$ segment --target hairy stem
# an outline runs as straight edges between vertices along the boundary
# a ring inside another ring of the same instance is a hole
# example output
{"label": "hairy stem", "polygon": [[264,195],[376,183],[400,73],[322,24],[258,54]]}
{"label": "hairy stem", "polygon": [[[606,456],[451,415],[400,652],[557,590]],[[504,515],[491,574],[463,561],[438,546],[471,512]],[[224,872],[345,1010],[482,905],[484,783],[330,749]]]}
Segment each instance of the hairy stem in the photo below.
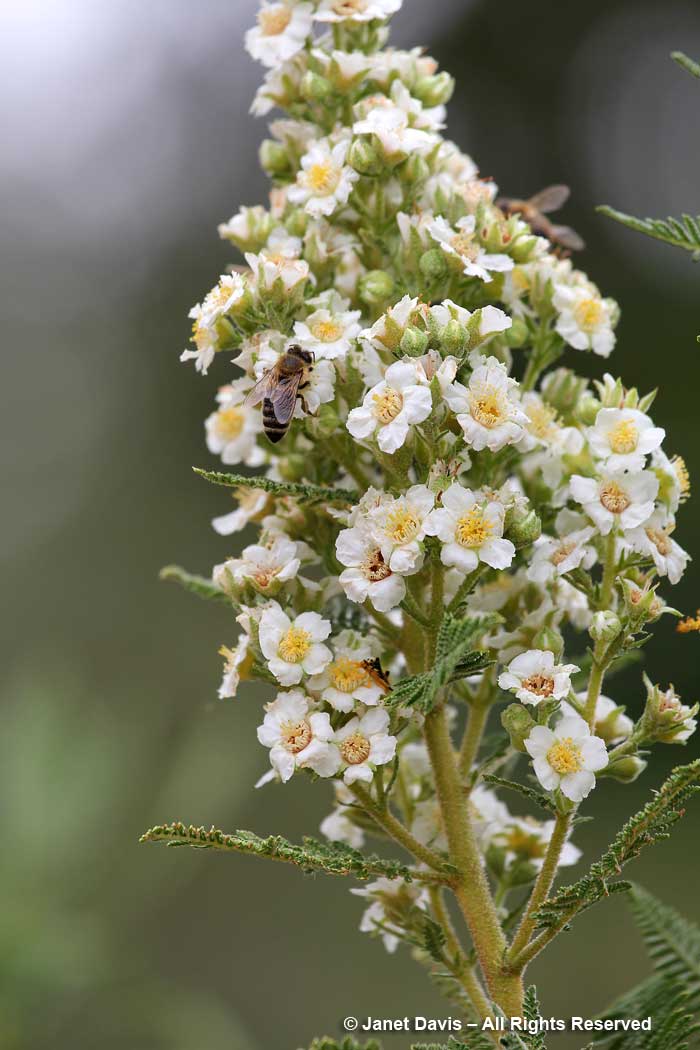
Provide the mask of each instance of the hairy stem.
{"label": "hairy stem", "polygon": [[351,790],[363,807],[372,818],[386,833],[415,857],[436,871],[446,874],[443,860],[436,854],[417,840],[411,833],[391,812],[388,808],[379,806],[372,798],[368,790],[364,787],[356,783],[351,786]]}
{"label": "hairy stem", "polygon": [[[605,656],[606,646],[605,640],[601,639],[594,646],[593,658],[584,712],[584,717],[592,730],[594,728],[596,709],[602,687],[606,666]],[[614,583],[616,571],[616,542],[614,528],[606,539],[603,575],[599,598],[599,609],[608,609],[612,600]]]}

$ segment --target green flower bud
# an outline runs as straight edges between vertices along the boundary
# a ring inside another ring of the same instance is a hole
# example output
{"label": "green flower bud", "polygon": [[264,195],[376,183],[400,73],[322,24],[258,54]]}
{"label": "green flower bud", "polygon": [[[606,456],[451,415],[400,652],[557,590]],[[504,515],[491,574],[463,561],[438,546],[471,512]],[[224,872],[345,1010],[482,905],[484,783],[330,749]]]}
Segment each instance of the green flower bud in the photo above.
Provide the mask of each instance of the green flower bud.
{"label": "green flower bud", "polygon": [[448,73],[442,72],[438,74],[419,78],[412,90],[412,94],[426,107],[432,107],[447,103],[453,94],[454,88],[454,80]]}
{"label": "green flower bud", "polygon": [[589,393],[582,397],[575,409],[575,416],[577,421],[587,426],[591,426],[595,424],[596,417],[602,406],[599,400]]}
{"label": "green flower bud", "polygon": [[564,643],[563,638],[559,631],[552,626],[544,624],[533,636],[531,648],[551,651],[558,659],[564,651]]}
{"label": "green flower bud", "polygon": [[448,272],[448,264],[442,249],[437,248],[426,251],[421,257],[419,264],[421,272],[429,280],[439,280],[445,277]]}
{"label": "green flower bud", "polygon": [[330,404],[323,404],[316,415],[308,417],[306,424],[307,431],[313,438],[322,440],[331,436],[334,432],[340,428],[341,422],[339,417],[334,407]]}
{"label": "green flower bud", "polygon": [[390,274],[382,270],[372,270],[363,275],[358,284],[358,293],[361,300],[370,305],[376,305],[386,302],[392,295],[396,284]]}
{"label": "green flower bud", "polygon": [[446,353],[458,356],[462,353],[468,343],[467,334],[464,328],[457,320],[453,318],[442,328],[439,334],[439,341],[442,348]]}
{"label": "green flower bud", "polygon": [[291,170],[291,161],[287,148],[281,143],[271,139],[265,139],[261,144],[259,151],[259,157],[260,163],[266,173],[272,176],[288,174]]}
{"label": "green flower bud", "polygon": [[308,225],[308,215],[303,208],[296,208],[289,216],[286,220],[285,224],[288,231],[292,236],[303,237],[306,232]]}
{"label": "green flower bud", "polygon": [[417,154],[412,154],[408,158],[398,173],[402,181],[411,185],[419,183],[427,179],[430,173],[430,169],[424,157]]}
{"label": "green flower bud", "polygon": [[[567,414],[576,410],[586,397],[587,380],[577,375],[569,369],[561,367],[549,373],[545,378],[542,384],[542,397],[561,414]],[[600,404],[596,402],[596,414]],[[591,426],[594,421],[595,416],[592,417]]]}
{"label": "green flower bud", "polygon": [[522,264],[528,262],[532,256],[537,246],[537,236],[527,234],[518,237],[509,249],[509,253],[517,264]]}
{"label": "green flower bud", "polygon": [[511,327],[504,332],[503,336],[507,345],[512,348],[518,348],[522,346],[527,342],[529,335],[529,329],[527,324],[522,318],[514,318]]}
{"label": "green flower bud", "polygon": [[605,769],[598,774],[608,776],[623,783],[630,783],[636,780],[646,767],[647,763],[645,760],[635,755],[623,756],[612,763]]}
{"label": "green flower bud", "polygon": [[332,92],[332,86],[329,80],[319,74],[308,71],[303,77],[300,84],[300,92],[303,98],[309,101],[321,101],[327,98]]}
{"label": "green flower bud", "polygon": [[526,752],[524,742],[534,727],[535,723],[528,711],[523,705],[514,703],[507,706],[501,715],[501,724],[508,734],[513,748],[522,753]]}
{"label": "green flower bud", "polygon": [[428,347],[428,338],[427,334],[414,326],[409,324],[404,331],[399,344],[399,348],[404,355],[412,357],[420,357],[425,353]]}
{"label": "green flower bud", "polygon": [[527,500],[518,500],[506,511],[504,526],[504,536],[512,542],[517,549],[527,546],[537,540],[541,534],[541,521],[535,510],[531,508]]}
{"label": "green flower bud", "polygon": [[348,152],[347,163],[360,174],[367,176],[375,176],[380,174],[384,167],[382,159],[367,137],[358,137],[352,143]]}
{"label": "green flower bud", "polygon": [[672,684],[664,692],[644,675],[644,681],[647,692],[647,700],[641,723],[641,737],[644,742],[656,742],[670,744],[685,743],[695,730],[697,724],[695,718],[700,705],[696,704],[691,707],[682,703],[681,699],[675,692]]}
{"label": "green flower bud", "polygon": [[279,459],[277,463],[277,468],[283,481],[295,482],[300,481],[304,478],[308,465],[306,457],[300,453],[293,453]]}
{"label": "green flower bud", "polygon": [[609,610],[595,612],[589,630],[589,634],[594,641],[609,642],[613,640],[620,634],[622,627],[619,617],[613,612]]}

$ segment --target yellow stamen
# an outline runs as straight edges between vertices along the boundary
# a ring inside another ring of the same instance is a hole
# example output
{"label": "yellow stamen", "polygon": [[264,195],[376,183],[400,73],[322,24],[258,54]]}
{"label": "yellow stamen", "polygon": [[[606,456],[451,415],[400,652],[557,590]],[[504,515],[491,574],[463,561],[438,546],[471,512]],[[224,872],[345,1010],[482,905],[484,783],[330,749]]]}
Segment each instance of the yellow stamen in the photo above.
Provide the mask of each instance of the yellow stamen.
{"label": "yellow stamen", "polygon": [[555,683],[553,678],[540,674],[534,674],[522,681],[522,687],[530,692],[541,697],[548,697],[552,695],[555,687]]}
{"label": "yellow stamen", "polygon": [[234,406],[226,409],[222,409],[217,413],[216,422],[216,428],[221,437],[226,440],[233,440],[238,437],[243,429],[245,421],[245,414],[243,408]]}
{"label": "yellow stamen", "polygon": [[663,557],[667,556],[671,550],[671,541],[668,534],[665,530],[647,527],[645,533],[647,537],[654,545]]}
{"label": "yellow stamen", "polygon": [[562,738],[554,743],[547,753],[547,761],[554,771],[561,776],[579,772],[583,767],[580,745],[574,743],[572,738]]}
{"label": "yellow stamen", "polygon": [[264,36],[274,36],[279,35],[285,31],[291,20],[292,14],[291,8],[285,4],[278,4],[271,8],[261,10],[258,15],[258,21],[261,31]]}
{"label": "yellow stamen", "polygon": [[681,633],[700,632],[700,609],[697,609],[695,617],[688,616],[678,622],[676,628],[677,632]]}
{"label": "yellow stamen", "polygon": [[333,687],[344,693],[351,693],[356,689],[370,685],[370,678],[361,661],[353,660],[347,657],[342,657],[333,662],[329,668],[329,675]]}
{"label": "yellow stamen", "polygon": [[629,419],[622,419],[609,430],[608,439],[610,447],[614,453],[622,455],[632,453],[637,447],[639,436],[639,432],[637,427],[633,420]]}
{"label": "yellow stamen", "polygon": [[373,413],[382,425],[387,425],[393,421],[399,414],[403,407],[403,398],[400,392],[388,386],[382,393],[376,393],[371,396],[374,403]]}
{"label": "yellow stamen", "polygon": [[558,566],[576,549],[576,541],[563,541],[551,555],[550,560],[553,565]]}
{"label": "yellow stamen", "polygon": [[330,343],[339,339],[342,335],[342,327],[338,322],[332,321],[317,321],[310,326],[310,329],[315,338],[321,342]]}
{"label": "yellow stamen", "polygon": [[334,191],[338,184],[340,177],[340,170],[329,162],[320,162],[311,166],[305,174],[305,180],[308,187],[315,193],[321,195],[329,195]]}
{"label": "yellow stamen", "polygon": [[603,317],[603,307],[600,299],[590,298],[586,298],[577,304],[573,310],[573,315],[577,325],[584,332],[589,334],[593,332],[601,322]]}
{"label": "yellow stamen", "polygon": [[304,750],[312,740],[312,732],[310,726],[304,719],[298,722],[293,722],[289,721],[282,724],[280,728],[282,746],[291,754],[297,754]]}
{"label": "yellow stamen", "polygon": [[671,463],[677,478],[680,490],[680,502],[683,503],[689,498],[691,491],[691,486],[689,473],[685,461],[679,454],[671,458]]}
{"label": "yellow stamen", "polygon": [[311,647],[312,641],[310,633],[301,628],[292,626],[281,639],[278,648],[279,655],[285,662],[294,664],[301,662],[308,652]]}
{"label": "yellow stamen", "polygon": [[390,511],[387,517],[384,530],[388,537],[396,544],[404,544],[412,541],[419,531],[420,521],[414,512],[404,505]]}
{"label": "yellow stamen", "polygon": [[450,242],[451,246],[461,257],[473,262],[475,261],[479,253],[478,246],[473,244],[473,239],[474,235],[471,233],[461,232],[452,237]]}
{"label": "yellow stamen", "polygon": [[529,422],[527,426],[528,431],[540,440],[547,441],[553,440],[557,433],[558,429],[558,418],[556,410],[544,403],[541,403],[533,406],[528,406],[527,413],[529,417]]}
{"label": "yellow stamen", "polygon": [[500,388],[488,384],[484,384],[470,393],[469,399],[471,415],[478,423],[488,429],[495,427],[506,421],[508,417],[508,406],[507,399]]}
{"label": "yellow stamen", "polygon": [[621,514],[630,506],[632,502],[626,492],[615,482],[610,481],[602,489],[600,493],[600,502],[608,511],[614,514]]}
{"label": "yellow stamen", "polygon": [[365,761],[369,756],[371,748],[370,743],[363,735],[356,731],[344,739],[340,745],[340,752],[345,762],[350,765],[356,765]]}
{"label": "yellow stamen", "polygon": [[484,508],[480,506],[474,506],[463,516],[457,522],[455,533],[455,538],[460,545],[467,548],[478,548],[487,540],[494,530],[493,523],[484,518]]}

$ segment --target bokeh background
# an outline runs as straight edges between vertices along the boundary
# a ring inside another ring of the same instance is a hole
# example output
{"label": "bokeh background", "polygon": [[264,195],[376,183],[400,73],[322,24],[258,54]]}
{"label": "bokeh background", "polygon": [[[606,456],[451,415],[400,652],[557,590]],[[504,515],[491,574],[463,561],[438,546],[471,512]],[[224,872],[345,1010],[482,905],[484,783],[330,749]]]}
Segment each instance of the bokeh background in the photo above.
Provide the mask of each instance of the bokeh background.
{"label": "bokeh background", "polygon": [[[328,799],[303,783],[253,792],[267,759],[254,740],[260,698],[218,703],[219,645],[234,637],[228,614],[156,581],[159,566],[175,560],[202,572],[230,550],[207,526],[229,497],[193,477],[189,466],[208,463],[201,427],[219,378],[203,379],[177,361],[188,334],[187,310],[230,260],[215,224],[266,195],[255,152],[266,128],[247,113],[261,71],[242,50],[242,33],[254,20],[255,0],[4,0],[3,19],[0,294],[3,323],[3,504],[0,550],[4,573],[0,802],[4,822],[0,872],[0,1046],[16,1050],[295,1050],[323,1031],[336,1035],[343,1015],[448,1014],[407,953],[399,951],[388,971],[380,944],[355,932],[361,905],[342,880],[316,879],[256,860],[137,845],[143,828],[172,818],[300,836],[325,815]],[[638,214],[698,213],[700,86],[667,59],[675,46],[700,56],[700,11],[696,3],[591,0],[585,5],[484,0],[406,0],[392,39],[403,46],[424,42],[459,82],[450,110],[450,133],[509,194],[525,196],[556,180],[571,184],[574,199],[565,216],[589,242],[581,263],[624,308],[612,369],[643,390],[660,386],[655,415],[696,476],[700,470],[698,345],[700,272],[687,257],[618,227],[593,212],[604,201]],[[648,969],[640,943],[619,897],[588,914],[536,967],[547,1014],[593,1013]],[[633,876],[697,920],[698,813],[695,809],[668,843],[637,863]],[[596,852],[669,767],[698,748],[663,754],[632,788],[605,785],[591,801],[598,820],[579,829],[578,842]],[[698,638],[677,636],[667,622],[646,652],[650,673],[697,697]],[[687,612],[700,604],[697,562],[672,597]],[[700,502],[683,511],[677,538],[697,552]],[[637,673],[616,683],[614,696],[636,710],[641,700]],[[603,362],[585,362],[599,376]]]}

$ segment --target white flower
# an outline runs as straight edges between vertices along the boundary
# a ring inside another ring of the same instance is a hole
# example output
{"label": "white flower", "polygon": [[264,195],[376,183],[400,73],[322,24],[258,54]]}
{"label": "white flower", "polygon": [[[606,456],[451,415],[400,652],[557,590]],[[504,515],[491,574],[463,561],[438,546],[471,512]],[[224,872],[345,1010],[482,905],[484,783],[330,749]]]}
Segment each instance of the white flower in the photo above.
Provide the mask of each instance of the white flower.
{"label": "white flower", "polygon": [[442,506],[432,511],[425,524],[426,534],[436,536],[442,541],[441,560],[445,566],[454,566],[465,574],[473,571],[480,561],[496,569],[504,569],[510,565],[515,554],[515,546],[503,537],[505,511],[503,505],[496,501],[486,501],[478,499],[475,493],[455,482],[442,494]]}
{"label": "white flower", "polygon": [[352,410],[348,415],[347,428],[351,435],[358,440],[366,440],[376,433],[379,448],[385,453],[394,453],[404,444],[409,434],[410,426],[424,421],[430,415],[432,408],[432,397],[429,388],[421,384],[414,364],[409,361],[398,361],[387,368],[384,379],[366,393],[362,406]]}
{"label": "white flower", "polygon": [[247,390],[233,384],[222,388],[217,392],[218,409],[207,417],[205,424],[207,446],[209,451],[220,456],[223,463],[230,465],[244,463],[249,466],[258,466],[266,461],[266,453],[257,446],[257,436],[262,433],[262,420],[259,412],[245,404]]}
{"label": "white flower", "polygon": [[363,830],[351,821],[347,812],[347,807],[337,807],[321,822],[320,831],[328,840],[335,842],[342,842],[356,849],[362,848],[365,837]]}
{"label": "white flower", "polygon": [[364,887],[351,889],[351,894],[370,899],[371,903],[364,913],[360,923],[360,931],[368,933],[380,933],[385,948],[390,954],[395,951],[403,936],[403,930],[387,915],[388,911],[394,916],[402,911],[409,912],[414,906],[426,911],[430,899],[427,890],[416,881],[408,883],[401,879],[391,879],[382,877]]}
{"label": "white flower", "polygon": [[296,184],[289,188],[288,197],[292,203],[304,205],[306,212],[314,217],[329,216],[340,206],[347,202],[353,185],[359,177],[358,173],[344,164],[349,144],[346,139],[333,146],[324,140],[314,144],[301,160],[301,169],[298,174]]}
{"label": "white flower", "polygon": [[580,669],[574,664],[555,665],[554,654],[549,650],[530,649],[512,660],[505,671],[498,677],[498,684],[501,689],[515,693],[518,700],[525,704],[536,706],[544,699],[561,699],[569,693],[571,687],[570,676]]}
{"label": "white flower", "polygon": [[399,155],[426,154],[438,144],[440,138],[430,130],[442,126],[441,119],[444,115],[444,107],[437,107],[434,111],[424,110],[418,100],[412,98],[400,81],[395,81],[391,90],[391,99],[384,95],[371,96],[362,100],[357,109],[362,117],[353,124],[354,135],[368,134],[376,137],[387,159],[396,159]]}
{"label": "white flower", "polygon": [[[512,817],[508,825],[495,836],[495,844],[505,850],[505,865],[527,862],[537,871],[541,869],[546,849],[551,839],[555,826],[555,821],[540,822],[531,817]],[[567,840],[563,846],[557,862],[558,867],[566,867],[577,863],[581,856],[581,851]]]}
{"label": "white flower", "polygon": [[616,523],[624,530],[633,529],[647,521],[652,513],[659,485],[658,480],[652,472],[644,470],[639,472],[609,471],[597,479],[573,475],[570,482],[570,491],[573,499],[580,503],[586,513],[593,521],[602,535],[607,535]]}
{"label": "white flower", "polygon": [[261,490],[252,488],[241,488],[234,491],[234,497],[238,502],[238,508],[226,515],[218,516],[212,520],[212,526],[219,535],[230,535],[243,529],[260,515],[266,507],[269,497],[267,493]]}
{"label": "white flower", "polygon": [[478,243],[475,237],[476,220],[474,215],[468,215],[458,220],[453,229],[442,216],[436,217],[428,226],[430,234],[446,254],[458,260],[461,263],[464,275],[477,277],[486,282],[492,281],[491,272],[506,272],[513,268],[513,260],[505,254],[494,254],[486,252]]}
{"label": "white flower", "polygon": [[542,537],[535,542],[532,558],[527,570],[527,577],[534,582],[542,584],[550,581],[558,576],[562,576],[576,568],[581,567],[588,570],[595,563],[597,556],[595,549],[587,544],[595,532],[594,528],[589,526],[556,538]]}
{"label": "white flower", "polygon": [[392,572],[383,557],[377,541],[364,528],[354,527],[340,532],[336,541],[336,554],[340,562],[346,567],[339,577],[339,582],[348,598],[352,601],[361,604],[368,599],[377,611],[388,612],[399,606],[405,597],[406,586],[402,576]]}
{"label": "white flower", "polygon": [[219,650],[219,654],[224,657],[224,670],[221,684],[218,691],[218,698],[223,699],[235,698],[245,667],[252,661],[252,655],[250,651],[250,637],[246,632],[239,636],[236,646],[232,649],[222,646]]}
{"label": "white flower", "polygon": [[[358,320],[361,316],[360,311],[349,311],[345,309],[334,310],[323,307],[310,314],[303,322],[296,322],[294,326],[295,341],[303,348],[314,353],[317,362],[323,359],[332,360],[345,357],[360,331]],[[341,300],[344,306],[346,301]]]}
{"label": "white flower", "polygon": [[348,713],[359,703],[369,706],[376,706],[387,691],[376,683],[370,675],[366,662],[372,659],[374,652],[371,642],[367,639],[348,638],[348,632],[342,632],[334,641],[332,661],[321,674],[310,678],[307,683],[307,688],[313,695],[317,695],[336,710]]}
{"label": "white flower", "polygon": [[423,557],[421,542],[425,536],[425,522],[434,505],[434,495],[424,484],[410,487],[404,496],[387,498],[368,515],[368,522],[373,534],[377,540],[384,560],[393,572],[409,575],[419,571]]}
{"label": "white flower", "polygon": [[245,35],[245,46],[251,56],[268,67],[275,67],[291,58],[303,48],[312,28],[313,18],[313,5],[309,2],[296,2],[296,0],[284,0],[275,3],[263,2],[257,17],[257,26],[248,30]]}
{"label": "white flower", "polygon": [[665,691],[659,689],[659,702],[658,713],[660,717],[660,728],[663,734],[659,737],[663,742],[679,744],[686,743],[690,736],[695,732],[697,725],[697,720],[692,717],[697,711],[697,704],[692,707],[683,704],[672,685]]}
{"label": "white flower", "polygon": [[591,452],[595,457],[604,462],[609,470],[638,470],[643,468],[646,455],[659,448],[665,436],[664,428],[655,427],[649,417],[636,409],[626,409],[603,408],[597,413],[595,425],[588,430],[588,441]]}
{"label": "white flower", "polygon": [[676,585],[683,575],[690,557],[671,536],[674,525],[673,521],[668,519],[661,510],[657,509],[643,524],[636,528],[630,529],[624,536],[624,547],[653,558],[658,575],[668,577],[671,584]]}
{"label": "white flower", "polygon": [[345,783],[349,785],[359,780],[371,783],[376,767],[392,761],[396,751],[396,737],[388,734],[390,718],[385,708],[375,707],[365,713],[361,718],[353,717],[341,728],[336,730],[335,737],[344,769],[343,776]]}
{"label": "white flower", "polygon": [[245,259],[258,282],[260,288],[264,290],[270,290],[278,281],[285,293],[289,293],[299,285],[307,280],[309,276],[309,264],[304,260],[281,254],[271,254],[265,250],[257,254],[251,253],[245,253]]}
{"label": "white flower", "polygon": [[359,335],[363,340],[367,340],[372,347],[381,352],[388,350],[395,351],[399,345],[405,329],[411,321],[414,314],[422,310],[418,299],[405,295],[376,320],[376,322],[368,329],[363,330]]}
{"label": "white flower", "polygon": [[333,777],[340,769],[340,757],[337,747],[332,743],[334,734],[330,724],[330,716],[326,713],[313,710],[308,699],[300,689],[278,694],[276,700],[267,706],[263,723],[258,727],[257,734],[259,742],[270,750],[270,763],[283,782],[288,782],[296,769],[310,768],[321,777]]}
{"label": "white flower", "polygon": [[195,360],[195,369],[205,375],[214,359],[218,346],[218,340],[215,328],[209,326],[205,321],[201,304],[197,304],[191,308],[188,316],[193,320],[191,341],[196,345],[194,350],[187,349],[183,350],[180,356],[180,361]]}
{"label": "white flower", "polygon": [[296,577],[300,566],[296,543],[284,536],[277,536],[269,547],[258,544],[248,546],[243,550],[240,558],[227,560],[220,568],[221,572],[228,573],[235,582],[241,584],[251,579],[261,592],[267,591],[275,582],[284,583]]}
{"label": "white flower", "polygon": [[416,802],[414,807],[411,831],[415,838],[424,845],[443,850],[447,850],[447,841],[445,831],[442,822],[442,816],[440,804],[436,796]]}
{"label": "white flower", "polygon": [[[488,304],[478,310],[479,320],[478,335],[480,348],[489,337],[507,330],[512,327],[512,319],[502,310]],[[433,304],[430,308],[430,312],[439,326],[443,326],[453,319],[458,321],[462,326],[466,327],[474,315],[473,313],[449,299],[445,299],[442,303]]]}
{"label": "white flower", "polygon": [[591,734],[588,724],[576,715],[562,718],[553,730],[543,725],[535,726],[524,742],[526,750],[532,758],[534,771],[542,787],[549,791],[559,788],[567,798],[574,802],[579,802],[588,795],[595,785],[595,773],[608,765],[608,757],[604,741]]}
{"label": "white flower", "polygon": [[595,287],[587,283],[582,285],[555,284],[552,302],[559,315],[556,324],[556,330],[569,345],[580,350],[592,349],[596,354],[605,357],[609,356],[615,344],[614,323],[616,305],[611,299],[602,299]]}
{"label": "white flower", "polygon": [[538,393],[530,391],[525,393],[522,400],[522,408],[527,417],[526,431],[519,444],[519,448],[526,451],[539,447],[549,450],[554,456],[571,455],[578,455],[582,450],[584,443],[583,433],[575,427],[562,425],[554,408],[542,399]]}
{"label": "white flower", "polygon": [[479,784],[470,792],[468,804],[475,833],[482,850],[485,851],[493,838],[512,818],[507,806],[501,801],[491,789]]}
{"label": "white flower", "polygon": [[[619,706],[610,698],[600,693],[596,706],[594,733],[608,744],[614,745],[623,741],[630,736],[634,728],[634,723],[631,718],[624,714],[624,708]],[[560,711],[563,716],[575,716],[578,712],[566,701],[562,701]],[[576,698],[581,704],[585,704],[587,697],[586,692],[576,693]]]}
{"label": "white flower", "polygon": [[292,621],[277,603],[273,603],[262,612],[259,627],[260,647],[270,670],[283,686],[299,684],[303,674],[312,675],[320,674],[332,659],[332,651],[322,642],[329,636],[331,629],[330,621],[323,619],[316,612],[305,612]]}
{"label": "white flower", "polygon": [[398,11],[401,7],[403,0],[321,0],[314,17],[320,22],[336,22],[351,21],[362,22],[377,19],[386,19]]}
{"label": "white flower", "polygon": [[475,368],[470,378],[468,388],[455,381],[445,392],[445,398],[450,408],[454,411],[465,436],[466,442],[477,451],[487,448],[496,452],[507,444],[518,441],[523,436],[523,428],[528,419],[516,399],[517,382],[509,377],[504,366],[493,357],[489,357],[486,361]]}

